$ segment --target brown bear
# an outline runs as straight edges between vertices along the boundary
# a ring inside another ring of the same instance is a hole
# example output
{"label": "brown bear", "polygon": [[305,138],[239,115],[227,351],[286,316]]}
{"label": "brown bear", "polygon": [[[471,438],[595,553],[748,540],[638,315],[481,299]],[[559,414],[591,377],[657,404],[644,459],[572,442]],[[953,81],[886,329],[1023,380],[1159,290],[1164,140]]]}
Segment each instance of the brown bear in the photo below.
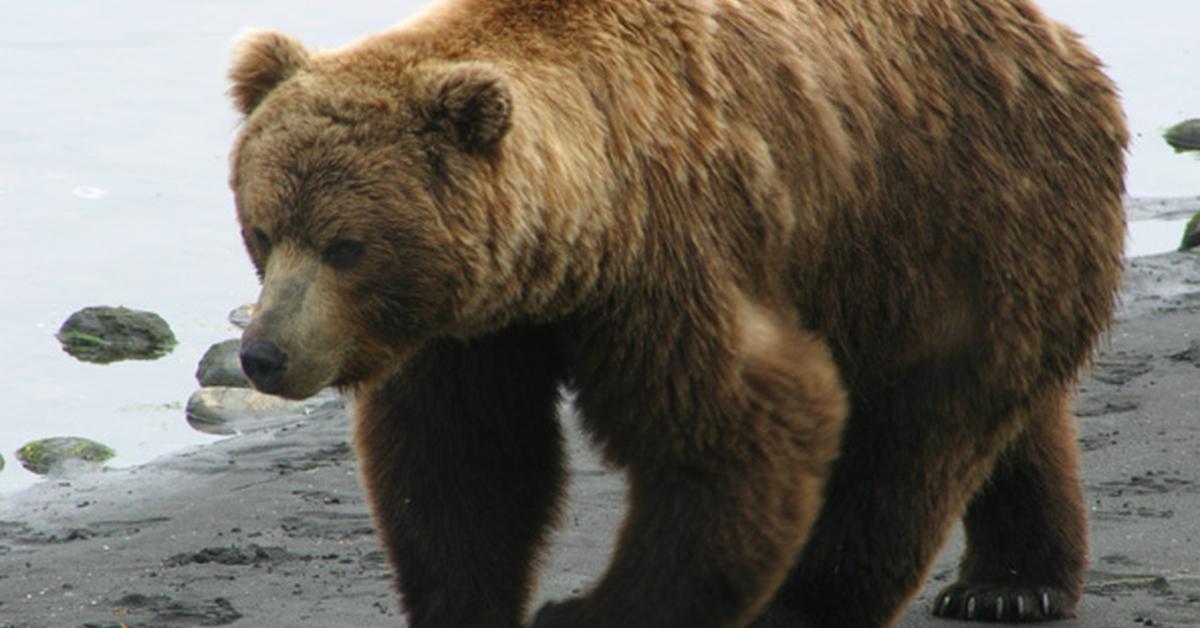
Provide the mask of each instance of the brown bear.
{"label": "brown bear", "polygon": [[[339,50],[311,53],[288,36],[263,32],[247,35],[234,56],[232,95],[245,120],[233,152],[231,182],[246,246],[264,284],[256,315],[244,334],[243,367],[260,390],[298,399],[335,385],[355,396],[354,441],[376,523],[394,569],[408,625],[416,628],[863,627],[892,625],[960,516],[969,539],[957,582],[937,597],[934,614],[969,619],[1026,621],[1069,617],[1079,600],[1088,550],[1070,399],[1077,375],[1109,320],[1122,263],[1124,122],[1112,85],[1074,35],[1022,0],[446,0],[415,19]],[[631,484],[628,511],[610,567],[589,593],[527,615],[535,563],[559,511],[566,470],[556,407],[561,387],[574,391],[585,431]]]}

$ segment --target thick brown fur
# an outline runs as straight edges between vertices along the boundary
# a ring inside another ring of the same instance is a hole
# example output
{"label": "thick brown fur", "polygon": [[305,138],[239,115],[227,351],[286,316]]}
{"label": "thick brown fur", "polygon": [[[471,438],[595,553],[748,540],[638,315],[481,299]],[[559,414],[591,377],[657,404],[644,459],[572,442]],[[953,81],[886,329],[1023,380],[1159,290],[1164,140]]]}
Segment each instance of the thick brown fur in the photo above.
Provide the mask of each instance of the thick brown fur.
{"label": "thick brown fur", "polygon": [[1038,620],[1070,616],[1079,598],[1086,558],[1086,528],[1069,406],[1074,379],[1109,320],[1121,268],[1124,123],[1112,86],[1076,37],[1022,0],[445,0],[416,19],[340,50],[310,53],[286,36],[258,33],[245,40],[234,61],[232,95],[247,121],[234,150],[232,181],[246,244],[264,282],[259,310],[245,335],[260,388],[298,398],[331,384],[352,390],[357,400],[355,438],[366,487],[411,627],[515,627],[525,625],[537,557],[558,510],[565,469],[554,403],[561,385],[574,389],[587,432],[631,481],[630,507],[612,563],[597,585],[583,597],[544,607],[532,621],[539,628],[656,627],[766,628],[889,626],[920,583],[953,523],[963,517],[969,539],[958,582],[937,598],[935,614],[978,619]]}

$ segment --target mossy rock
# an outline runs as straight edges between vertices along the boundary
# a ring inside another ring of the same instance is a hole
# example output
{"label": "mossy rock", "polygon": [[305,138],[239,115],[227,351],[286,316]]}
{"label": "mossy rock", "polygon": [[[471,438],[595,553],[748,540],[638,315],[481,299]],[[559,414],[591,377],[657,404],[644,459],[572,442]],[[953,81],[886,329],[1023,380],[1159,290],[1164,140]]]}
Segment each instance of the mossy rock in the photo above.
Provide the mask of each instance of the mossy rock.
{"label": "mossy rock", "polygon": [[35,474],[46,475],[67,461],[79,461],[99,465],[115,456],[115,451],[104,445],[88,439],[76,437],[54,437],[30,442],[17,451],[16,456],[24,467]]}
{"label": "mossy rock", "polygon": [[1176,152],[1191,151],[1200,151],[1200,118],[1184,121],[1172,127],[1165,132],[1163,136],[1166,142],[1174,148]]}
{"label": "mossy rock", "polygon": [[1188,222],[1185,227],[1184,232],[1178,251],[1188,251],[1200,245],[1200,213],[1196,213]]}
{"label": "mossy rock", "polygon": [[107,363],[129,359],[152,360],[170,353],[177,344],[176,338],[166,321],[156,314],[122,307],[97,306],[85,308],[71,315],[63,324],[56,335],[66,352],[80,360],[95,363]]}

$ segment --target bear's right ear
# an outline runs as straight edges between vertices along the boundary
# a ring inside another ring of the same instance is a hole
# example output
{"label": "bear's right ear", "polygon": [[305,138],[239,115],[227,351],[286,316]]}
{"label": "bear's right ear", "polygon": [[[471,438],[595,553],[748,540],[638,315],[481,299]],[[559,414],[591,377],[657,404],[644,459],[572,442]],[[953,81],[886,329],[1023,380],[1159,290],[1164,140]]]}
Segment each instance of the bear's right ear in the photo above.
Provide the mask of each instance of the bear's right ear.
{"label": "bear's right ear", "polygon": [[233,63],[228,75],[232,85],[229,92],[239,112],[248,116],[274,88],[307,65],[309,58],[307,50],[295,39],[285,34],[267,31],[252,31],[243,36],[235,46]]}
{"label": "bear's right ear", "polygon": [[434,124],[443,128],[460,148],[470,153],[477,154],[487,153],[495,149],[511,127],[512,98],[506,77],[496,69],[487,64],[464,62],[455,65],[441,77],[437,85],[433,112]]}

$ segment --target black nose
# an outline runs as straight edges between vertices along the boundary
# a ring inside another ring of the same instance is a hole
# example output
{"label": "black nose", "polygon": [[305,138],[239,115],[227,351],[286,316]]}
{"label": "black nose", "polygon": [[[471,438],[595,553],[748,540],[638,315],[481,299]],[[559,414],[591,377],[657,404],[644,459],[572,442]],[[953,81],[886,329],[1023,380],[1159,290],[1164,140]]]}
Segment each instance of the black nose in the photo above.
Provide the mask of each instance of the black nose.
{"label": "black nose", "polygon": [[240,358],[243,371],[259,391],[267,393],[276,393],[280,391],[287,364],[287,355],[278,348],[274,343],[260,340],[253,340],[243,344],[240,353]]}

